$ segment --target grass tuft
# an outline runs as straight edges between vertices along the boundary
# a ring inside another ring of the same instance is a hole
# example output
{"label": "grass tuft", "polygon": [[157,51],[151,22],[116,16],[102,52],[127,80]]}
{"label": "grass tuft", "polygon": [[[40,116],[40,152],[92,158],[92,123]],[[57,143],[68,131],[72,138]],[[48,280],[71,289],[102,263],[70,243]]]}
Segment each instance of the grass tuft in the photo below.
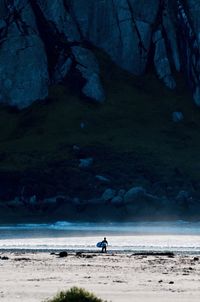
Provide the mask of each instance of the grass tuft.
{"label": "grass tuft", "polygon": [[47,301],[48,302],[107,302],[98,298],[92,293],[89,292],[84,289],[76,287],[74,287],[69,290],[65,292],[60,292],[56,297],[52,299]]}

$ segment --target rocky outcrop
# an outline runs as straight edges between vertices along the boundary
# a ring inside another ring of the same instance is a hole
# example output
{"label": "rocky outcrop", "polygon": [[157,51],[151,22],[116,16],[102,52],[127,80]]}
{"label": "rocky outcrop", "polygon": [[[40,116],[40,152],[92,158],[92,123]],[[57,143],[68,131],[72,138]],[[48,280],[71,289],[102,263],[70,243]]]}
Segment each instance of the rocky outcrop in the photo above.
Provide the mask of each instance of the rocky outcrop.
{"label": "rocky outcrop", "polygon": [[99,77],[100,72],[97,60],[96,61],[95,57],[89,50],[79,46],[76,46],[72,47],[72,53],[76,62],[76,69],[80,72],[81,76],[85,81],[85,82],[82,88],[82,91],[84,95],[98,102],[102,102],[105,100],[105,96],[102,84],[101,85],[100,75]]}
{"label": "rocky outcrop", "polygon": [[167,198],[166,196],[159,196],[150,194],[142,187],[134,187],[126,191],[123,190],[124,195],[120,195],[122,191],[117,191],[109,188],[105,190],[101,197],[97,197],[90,199],[73,198],[65,195],[42,199],[35,197],[37,196],[25,197],[19,196],[12,200],[8,201],[0,202],[0,215],[1,221],[8,223],[14,221],[26,221],[27,217],[33,221],[43,221],[53,221],[57,220],[70,221],[98,221],[102,222],[102,216],[104,221],[134,221],[138,219],[148,220],[161,220],[166,218],[170,220],[179,219],[186,219],[188,220],[199,219],[200,208],[199,199],[193,197],[191,193],[185,190],[179,191],[176,197]]}
{"label": "rocky outcrop", "polygon": [[93,49],[97,47],[105,51],[116,64],[135,75],[144,75],[149,65],[153,63],[158,76],[170,90],[176,88],[175,72],[182,72],[188,80],[188,86],[192,91],[196,104],[200,106],[200,25],[199,18],[200,4],[198,0],[140,0],[109,0],[105,1],[99,0],[95,1],[91,0],[86,1],[78,0],[21,0],[0,0],[0,102],[23,108],[29,105],[35,100],[45,98],[48,94],[48,85],[60,83],[75,77],[74,81],[79,83],[79,89],[86,97],[98,102],[104,102],[106,94],[102,86],[99,67]]}
{"label": "rocky outcrop", "polygon": [[159,7],[159,0],[154,0],[142,1],[132,0],[96,1],[90,0],[86,2],[79,0],[72,0],[74,1],[69,1],[72,14],[75,15],[78,24],[84,39],[89,41],[93,44],[105,50],[117,64],[131,72],[138,75],[144,73],[147,62],[150,48],[152,31],[152,27],[156,19]]}
{"label": "rocky outcrop", "polygon": [[47,61],[43,43],[40,37],[36,24],[34,15],[30,4],[28,0],[24,0],[22,1],[17,1],[12,6],[11,2],[6,8],[5,2],[1,13],[2,19],[1,18],[0,41],[0,102],[15,106],[22,108],[29,106],[33,101],[47,97],[48,93],[48,78]]}

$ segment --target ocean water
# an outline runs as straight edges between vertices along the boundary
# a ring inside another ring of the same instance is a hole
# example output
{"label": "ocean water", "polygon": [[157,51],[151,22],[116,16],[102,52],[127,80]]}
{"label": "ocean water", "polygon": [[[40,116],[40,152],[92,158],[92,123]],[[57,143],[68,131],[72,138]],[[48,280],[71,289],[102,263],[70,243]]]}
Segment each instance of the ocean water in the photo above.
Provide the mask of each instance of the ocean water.
{"label": "ocean water", "polygon": [[98,251],[96,243],[103,240],[106,236],[109,243],[108,252],[118,251],[123,252],[168,251],[172,251],[180,253],[200,254],[200,222],[191,223],[182,221],[177,222],[160,222],[120,223],[80,223],[58,222],[51,224],[28,224],[6,225],[0,225],[0,250],[43,250],[47,251],[58,250],[69,250]]}

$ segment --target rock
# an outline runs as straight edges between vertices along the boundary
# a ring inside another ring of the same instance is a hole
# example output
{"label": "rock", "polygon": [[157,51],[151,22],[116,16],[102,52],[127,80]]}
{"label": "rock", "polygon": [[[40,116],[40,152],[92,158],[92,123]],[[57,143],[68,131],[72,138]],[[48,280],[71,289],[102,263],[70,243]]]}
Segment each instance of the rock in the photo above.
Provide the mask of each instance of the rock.
{"label": "rock", "polygon": [[104,193],[102,194],[102,198],[104,201],[108,201],[113,199],[115,197],[116,193],[116,191],[112,189],[106,189]]}
{"label": "rock", "polygon": [[83,159],[80,159],[79,162],[79,168],[83,169],[87,169],[91,167],[94,161],[94,159],[92,158],[87,158]]}
{"label": "rock", "polygon": [[126,203],[130,203],[137,200],[138,199],[145,196],[146,192],[144,188],[142,187],[134,187],[128,191],[124,196],[124,202]]}
{"label": "rock", "polygon": [[[64,196],[60,195],[62,196],[56,196],[56,204],[60,205],[62,205],[67,202],[70,202],[71,200],[68,196]],[[54,202],[53,200],[53,204],[55,204]]]}
{"label": "rock", "polygon": [[199,257],[194,257],[193,261],[194,260],[195,261],[199,261]]}
{"label": "rock", "polygon": [[23,207],[24,205],[24,204],[20,199],[19,197],[14,198],[16,199],[6,202],[6,204],[7,206],[13,208]]}
{"label": "rock", "polygon": [[185,73],[188,78],[188,87],[191,87],[195,102],[199,107],[200,103],[200,25],[199,18],[200,6],[197,0],[174,1],[146,0],[141,1],[135,0],[117,0],[113,1],[91,0],[71,0],[67,1],[61,0],[36,0],[6,1],[0,0],[0,102],[21,108],[25,108],[37,100],[43,99],[48,96],[48,85],[58,83],[63,83],[68,80],[73,82],[72,76],[73,72],[79,75],[76,82],[81,82],[79,88],[86,97],[98,103],[103,103],[107,97],[103,87],[97,59],[94,54],[96,48],[102,49],[119,66],[135,75],[144,75],[149,65],[153,59],[158,77],[171,89],[175,89],[176,83],[174,77],[176,71]]}
{"label": "rock", "polygon": [[112,204],[115,205],[119,205],[123,204],[123,198],[120,196],[115,196],[111,201]]}
{"label": "rock", "polygon": [[80,32],[78,27],[77,26],[72,14],[70,14],[63,0],[58,1],[56,0],[36,0],[37,5],[39,5],[35,8],[38,10],[38,6],[39,7],[46,21],[49,26],[49,31],[50,29],[53,33],[57,33],[61,36],[59,37],[63,37],[66,39],[65,42],[69,42],[71,43],[76,41],[80,41]]}
{"label": "rock", "polygon": [[109,183],[110,181],[111,180],[106,177],[100,175],[96,175],[95,178],[100,181],[102,182]]}
{"label": "rock", "polygon": [[197,106],[200,107],[200,87],[196,87],[194,88],[193,97],[194,101]]}
{"label": "rock", "polygon": [[126,192],[126,190],[122,189],[121,188],[118,192],[118,196],[123,197],[124,197],[124,196]]}
{"label": "rock", "polygon": [[53,205],[57,204],[58,200],[62,198],[63,200],[63,197],[59,196],[54,196],[56,197],[46,198],[44,199],[43,204],[48,205]]}
{"label": "rock", "polygon": [[82,255],[83,257],[82,252],[76,252],[76,257],[82,257]]}
{"label": "rock", "polygon": [[171,7],[170,2],[168,1],[165,2],[165,7],[163,11],[162,18],[163,28],[165,31],[167,42],[167,44],[170,49],[171,54],[173,62],[173,64],[175,67],[176,71],[180,72],[181,67],[180,56],[178,41],[178,33],[175,22],[173,21],[176,19],[174,7]]}
{"label": "rock", "polygon": [[84,39],[108,53],[113,60],[115,62],[123,68],[135,74],[141,74],[144,72],[147,62],[150,45],[151,44],[152,26],[156,19],[159,7],[159,0],[140,1],[136,0],[129,1],[125,0],[111,1],[103,1],[99,0],[95,1],[91,0],[84,2],[81,0],[71,1],[71,10],[74,14]]}
{"label": "rock", "polygon": [[0,260],[5,260],[3,261],[8,260],[9,260],[9,257],[5,256],[0,256]]}
{"label": "rock", "polygon": [[49,77],[48,72],[47,59],[43,43],[40,37],[33,12],[30,4],[28,0],[24,0],[16,4],[14,12],[19,15],[17,21],[13,15],[15,13],[11,10],[9,15],[10,21],[7,25],[6,30],[1,38],[0,53],[0,102],[14,106],[15,106],[21,109],[26,107],[33,103],[34,101],[46,98],[48,94],[48,83]]}
{"label": "rock", "polygon": [[161,196],[163,197],[160,197],[158,202],[157,203],[158,207],[157,205],[158,214],[161,216],[163,215],[167,215],[171,216],[174,215],[178,215],[179,211],[180,211],[180,207],[177,201],[173,199],[170,199],[165,196]]}
{"label": "rock", "polygon": [[186,191],[182,190],[183,191],[180,191],[177,195],[175,199],[177,200],[175,201],[183,202],[188,201],[188,200],[190,197],[190,193]]}
{"label": "rock", "polygon": [[172,118],[173,122],[178,123],[184,120],[184,117],[182,112],[178,111],[172,113]]}
{"label": "rock", "polygon": [[7,24],[6,23],[4,20],[0,19],[0,30],[1,30],[5,29]]}
{"label": "rock", "polygon": [[91,255],[83,255],[84,258],[89,259],[91,259],[95,256]]}
{"label": "rock", "polygon": [[136,252],[130,256],[155,256],[153,257],[158,256],[167,256],[171,258],[172,257],[174,257],[174,253],[172,252],[164,252],[166,251],[162,252],[146,251],[148,252],[143,251],[145,252]]}
{"label": "rock", "polygon": [[82,67],[79,67],[80,72],[81,70],[82,75],[87,81],[87,82],[83,88],[82,91],[84,95],[93,100],[94,100],[99,103],[103,103],[105,100],[105,95],[103,87],[100,81],[100,78],[98,74],[92,73],[86,69]]}
{"label": "rock", "polygon": [[80,199],[76,197],[72,199],[74,200],[72,201],[75,206],[76,204],[78,207],[81,203]]}
{"label": "rock", "polygon": [[160,79],[162,79],[168,88],[173,89],[177,86],[176,85],[174,78],[173,78],[169,60],[168,58],[166,46],[165,41],[162,35],[162,31],[159,29],[154,33],[153,40],[155,47],[154,62],[157,73]]}
{"label": "rock", "polygon": [[200,6],[197,0],[174,1],[146,0],[141,1],[135,0],[117,0],[113,1],[91,0],[86,1],[80,0],[67,1],[61,0],[36,0],[6,1],[0,0],[0,102],[21,108],[25,108],[37,100],[43,99],[48,96],[48,85],[71,80],[72,73],[76,72],[81,83],[80,88],[84,96],[98,103],[105,102],[106,94],[103,87],[97,59],[94,54],[96,48],[102,49],[119,66],[135,75],[143,75],[148,70],[149,62],[153,60],[158,77],[171,89],[176,88],[175,71],[186,73],[188,80],[188,85],[191,89],[195,103],[200,106],[200,25],[199,18]]}
{"label": "rock", "polygon": [[80,147],[77,145],[73,145],[72,149],[73,149],[74,152],[80,152]]}
{"label": "rock", "polygon": [[6,16],[8,11],[7,10],[7,6],[5,0],[0,0],[0,19]]}
{"label": "rock", "polygon": [[29,201],[29,205],[32,205],[33,206],[37,204],[37,199],[36,195],[34,195],[30,197]]}
{"label": "rock", "polygon": [[105,101],[105,95],[103,87],[100,80],[98,63],[95,57],[92,53],[92,52],[84,48],[76,46],[77,47],[72,47],[72,52],[74,56],[74,58],[76,62],[76,69],[79,71],[86,82],[83,88],[82,89],[83,94],[99,103],[101,103]]}
{"label": "rock", "polygon": [[54,84],[61,83],[62,83],[64,79],[65,79],[69,72],[73,62],[72,62],[71,58],[67,58],[61,53],[59,57],[56,65],[54,69],[54,72],[52,78],[52,82],[56,83]]}
{"label": "rock", "polygon": [[59,257],[62,258],[69,256],[67,255],[69,254],[65,251],[61,251],[60,253],[59,251]]}
{"label": "rock", "polygon": [[199,5],[198,1],[194,0],[187,0],[186,6],[182,0],[177,0],[177,19],[179,27],[180,44],[180,48],[181,56],[183,60],[183,69],[186,71],[189,84],[193,91],[193,97],[196,104],[198,107],[200,104],[200,76],[199,78],[200,71],[199,42],[200,41],[199,34],[200,26],[198,18],[199,10]]}

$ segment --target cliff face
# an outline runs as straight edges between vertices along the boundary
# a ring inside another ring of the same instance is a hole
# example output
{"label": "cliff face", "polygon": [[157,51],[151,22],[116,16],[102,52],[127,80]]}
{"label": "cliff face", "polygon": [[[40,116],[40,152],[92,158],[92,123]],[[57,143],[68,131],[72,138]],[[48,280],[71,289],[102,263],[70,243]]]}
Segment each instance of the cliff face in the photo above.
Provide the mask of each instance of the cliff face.
{"label": "cliff face", "polygon": [[84,95],[98,102],[103,102],[105,98],[105,93],[101,82],[98,62],[93,52],[93,46],[104,50],[116,64],[135,75],[144,75],[148,68],[153,65],[158,76],[166,86],[173,90],[176,86],[176,82],[174,76],[176,72],[181,72],[187,77],[188,85],[193,94],[196,104],[200,106],[200,23],[199,19],[200,7],[200,0],[86,0],[0,0],[0,102],[23,108],[28,106],[36,100],[47,98],[49,85],[59,83],[76,75],[80,81],[80,88]]}

